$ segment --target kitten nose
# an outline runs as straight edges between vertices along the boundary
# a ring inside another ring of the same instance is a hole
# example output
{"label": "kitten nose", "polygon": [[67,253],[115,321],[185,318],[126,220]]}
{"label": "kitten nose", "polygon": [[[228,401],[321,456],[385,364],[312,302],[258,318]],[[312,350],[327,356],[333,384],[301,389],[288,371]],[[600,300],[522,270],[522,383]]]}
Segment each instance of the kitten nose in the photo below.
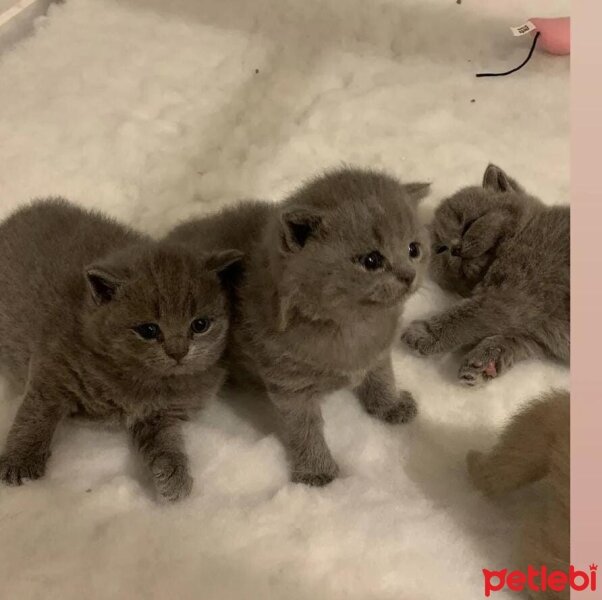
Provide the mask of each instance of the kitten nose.
{"label": "kitten nose", "polygon": [[171,338],[173,339],[166,340],[164,346],[164,350],[167,356],[179,362],[188,354],[189,349],[187,340],[183,338]]}
{"label": "kitten nose", "polygon": [[409,286],[415,280],[416,273],[414,269],[401,267],[396,270],[395,274],[397,278],[400,282],[404,283]]}
{"label": "kitten nose", "polygon": [[457,257],[461,256],[461,247],[458,245],[451,247],[451,255]]}

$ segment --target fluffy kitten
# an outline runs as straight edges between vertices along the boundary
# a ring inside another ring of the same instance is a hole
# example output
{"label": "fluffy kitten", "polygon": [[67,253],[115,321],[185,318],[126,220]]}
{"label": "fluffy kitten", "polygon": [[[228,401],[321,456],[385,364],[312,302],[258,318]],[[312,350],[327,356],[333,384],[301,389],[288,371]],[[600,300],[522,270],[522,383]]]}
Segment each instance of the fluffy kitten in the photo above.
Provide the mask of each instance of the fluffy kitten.
{"label": "fluffy kitten", "polygon": [[[538,569],[543,564],[550,570],[568,571],[570,556],[570,404],[569,393],[562,391],[554,391],[533,402],[515,416],[503,432],[495,447],[488,454],[472,451],[467,454],[468,473],[476,487],[488,496],[497,496],[510,492],[535,481],[540,481],[540,488],[536,503],[525,510],[520,559],[522,566],[531,565]],[[569,598],[569,590],[559,593],[550,591],[546,598]],[[533,597],[540,598],[546,594],[534,594]]]}
{"label": "fluffy kitten", "polygon": [[17,486],[25,480],[43,476],[54,431],[63,417],[75,413],[97,418],[123,417],[132,439],[152,473],[157,490],[166,499],[175,500],[188,494],[192,484],[179,421],[203,399],[213,394],[224,379],[223,369],[216,364],[225,346],[229,323],[227,302],[218,275],[241,256],[239,252],[228,251],[196,256],[182,248],[156,243],[99,214],[87,212],[60,199],[39,201],[16,212],[0,225],[0,359],[27,388],[0,460],[0,480]]}
{"label": "fluffy kitten", "polygon": [[339,470],[325,441],[319,399],[325,394],[343,388],[353,388],[369,413],[392,424],[409,421],[417,412],[410,393],[396,390],[390,354],[398,329],[398,322],[405,297],[416,288],[428,261],[428,241],[416,217],[414,204],[428,192],[428,184],[402,185],[391,177],[376,172],[350,169],[332,172],[305,185],[282,203],[246,202],[217,214],[181,225],[167,239],[185,243],[199,253],[208,248],[238,247],[245,252],[244,273],[235,290],[235,309],[228,352],[232,373],[246,372],[245,379],[252,379],[266,390],[279,416],[292,466],[292,481],[321,486],[335,478]]}
{"label": "fluffy kitten", "polygon": [[447,311],[428,320],[413,322],[403,336],[404,343],[422,355],[428,355],[467,347],[458,375],[462,383],[472,386],[485,382],[510,368],[515,361],[530,357],[546,357],[569,362],[570,288],[570,215],[568,206],[546,206],[527,193],[498,167],[489,164],[484,176],[483,186],[462,189],[438,207],[432,227],[433,253],[430,268],[433,278],[444,288],[467,297]]}

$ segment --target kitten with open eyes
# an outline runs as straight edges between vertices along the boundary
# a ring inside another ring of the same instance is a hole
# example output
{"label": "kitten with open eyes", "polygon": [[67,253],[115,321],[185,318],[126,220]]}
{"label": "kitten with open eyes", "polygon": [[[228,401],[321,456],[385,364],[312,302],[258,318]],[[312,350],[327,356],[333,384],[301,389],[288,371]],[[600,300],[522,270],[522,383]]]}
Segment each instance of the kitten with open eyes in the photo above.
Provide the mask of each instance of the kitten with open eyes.
{"label": "kitten with open eyes", "polygon": [[430,270],[435,281],[445,289],[458,293],[466,298],[448,310],[430,319],[412,323],[402,337],[407,345],[421,355],[426,355],[466,348],[458,376],[463,385],[476,386],[508,370],[516,361],[531,357],[546,357],[569,363],[570,297],[570,214],[568,206],[546,206],[527,192],[495,165],[488,165],[482,187],[469,187],[461,190],[441,204],[437,209],[431,231],[433,250]]}
{"label": "kitten with open eyes", "polygon": [[208,217],[180,225],[166,239],[184,244],[200,254],[207,248],[237,247],[245,252],[242,274],[234,289],[234,309],[228,353],[230,370],[258,383],[266,391],[279,416],[284,440],[292,463],[292,480],[312,485],[325,485],[337,476],[338,468],[324,439],[319,401],[324,394],[344,388],[353,388],[369,414],[390,423],[405,423],[416,415],[416,405],[410,393],[396,389],[391,359],[391,347],[398,334],[398,323],[404,300],[417,286],[428,262],[428,244],[425,230],[419,225],[414,204],[428,193],[428,184],[401,184],[391,177],[372,171],[342,169],[313,180],[280,204],[265,202],[246,202]]}
{"label": "kitten with open eyes", "polygon": [[189,494],[192,483],[179,423],[206,398],[213,395],[224,379],[224,371],[217,363],[225,347],[229,323],[228,304],[219,276],[242,255],[232,250],[193,255],[183,248],[153,241],[97,213],[87,212],[59,198],[36,202],[20,210],[0,224],[0,359],[26,388],[24,396],[0,458],[0,480],[13,485],[43,476],[55,428],[63,418],[73,413],[101,419],[122,418],[137,449],[150,470],[158,493],[167,500],[176,500]]}

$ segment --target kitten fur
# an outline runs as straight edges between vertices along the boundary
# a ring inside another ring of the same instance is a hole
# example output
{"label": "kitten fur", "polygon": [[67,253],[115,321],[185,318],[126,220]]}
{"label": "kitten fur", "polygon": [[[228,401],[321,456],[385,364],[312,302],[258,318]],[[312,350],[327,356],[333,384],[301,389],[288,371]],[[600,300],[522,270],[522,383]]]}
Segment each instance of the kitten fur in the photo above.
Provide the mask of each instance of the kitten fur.
{"label": "kitten fur", "polygon": [[[341,169],[312,180],[280,204],[252,200],[177,227],[166,239],[184,243],[199,253],[208,248],[236,247],[245,252],[242,274],[234,289],[235,298],[228,357],[232,374],[244,373],[245,382],[253,381],[266,391],[277,412],[291,463],[293,481],[322,486],[337,476],[338,468],[325,441],[319,400],[326,394],[342,388],[353,388],[368,412],[389,423],[405,423],[416,415],[416,405],[410,393],[396,390],[390,354],[391,346],[398,334],[398,322],[405,298],[417,287],[428,262],[428,239],[416,216],[415,203],[428,193],[429,184],[401,184],[385,174],[359,169]],[[375,265],[366,257],[377,250],[383,257],[381,266],[370,271],[364,264]],[[409,255],[411,242],[420,250],[413,259]]]}
{"label": "kitten fur", "polygon": [[[157,492],[165,499],[176,500],[188,494],[192,485],[179,422],[204,399],[214,394],[225,376],[217,362],[226,344],[229,323],[227,300],[218,275],[241,256],[237,251],[193,255],[185,249],[155,242],[102,215],[81,209],[60,198],[38,201],[16,212],[0,225],[0,359],[26,390],[0,459],[0,481],[17,486],[25,480],[43,476],[54,431],[64,417],[75,414],[101,419],[123,419],[133,442],[151,472]],[[161,329],[157,339],[146,340],[133,329],[144,323],[156,323]],[[198,318],[211,318],[210,327],[202,334],[192,333],[191,322]]]}
{"label": "kitten fur", "polygon": [[457,376],[463,384],[475,387],[508,370],[516,361],[532,357],[545,357],[568,363],[570,351],[570,212],[568,206],[547,206],[528,194],[515,181],[493,164],[486,168],[482,187],[469,187],[461,190],[441,204],[437,209],[431,229],[432,245],[430,272],[435,281],[444,288],[462,295],[465,299],[447,311],[427,320],[412,323],[402,337],[406,344],[421,356],[460,349],[465,353]]}
{"label": "kitten fur", "polygon": [[[536,481],[540,481],[535,503],[525,505],[519,559],[523,570],[528,564],[539,568],[543,564],[550,570],[568,571],[570,559],[570,396],[566,391],[553,391],[532,402],[514,417],[502,433],[495,447],[488,454],[472,451],[467,454],[467,464],[470,477],[476,487],[489,497],[501,496]],[[533,593],[532,598],[569,599],[569,589],[562,592]]]}

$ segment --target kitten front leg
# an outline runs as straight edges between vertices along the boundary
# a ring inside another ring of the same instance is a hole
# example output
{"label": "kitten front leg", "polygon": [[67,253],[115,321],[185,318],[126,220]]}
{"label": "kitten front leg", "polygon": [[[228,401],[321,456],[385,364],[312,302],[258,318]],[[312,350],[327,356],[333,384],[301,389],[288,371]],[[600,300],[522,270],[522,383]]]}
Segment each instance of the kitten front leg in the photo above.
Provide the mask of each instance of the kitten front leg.
{"label": "kitten front leg", "polygon": [[419,355],[424,356],[450,351],[465,345],[476,343],[484,337],[492,334],[491,330],[500,319],[500,315],[494,313],[487,307],[483,298],[470,298],[460,302],[445,312],[435,316],[428,320],[420,320],[412,322],[402,335],[402,341]]}
{"label": "kitten front leg", "polygon": [[9,433],[4,451],[0,457],[0,480],[9,485],[20,485],[27,479],[34,480],[44,476],[46,464],[50,454],[50,445],[56,428],[61,420],[67,413],[67,407],[60,399],[56,399],[49,393],[44,394],[37,391],[30,385],[16,416]]}
{"label": "kitten front leg", "polygon": [[458,377],[463,384],[471,387],[478,386],[487,382],[505,372],[517,361],[533,357],[540,357],[544,354],[540,346],[533,340],[524,337],[496,335],[484,339],[465,355],[459,370]]}
{"label": "kitten front leg", "polygon": [[314,486],[322,486],[331,482],[338,474],[339,469],[330,452],[323,435],[323,421],[320,407],[315,396],[280,390],[278,392],[270,391],[269,395],[278,413],[282,425],[284,441],[288,451],[292,465],[291,481]]}
{"label": "kitten front leg", "polygon": [[134,444],[152,474],[155,486],[159,494],[168,501],[177,501],[189,495],[192,489],[193,479],[189,473],[188,462],[188,457],[185,452],[180,420],[174,417],[158,414],[143,420],[137,420],[127,426],[129,430]]}
{"label": "kitten front leg", "polygon": [[409,422],[416,416],[417,412],[416,402],[410,393],[396,388],[390,354],[386,359],[382,360],[374,369],[370,371],[355,392],[369,414],[386,422],[396,424]]}

